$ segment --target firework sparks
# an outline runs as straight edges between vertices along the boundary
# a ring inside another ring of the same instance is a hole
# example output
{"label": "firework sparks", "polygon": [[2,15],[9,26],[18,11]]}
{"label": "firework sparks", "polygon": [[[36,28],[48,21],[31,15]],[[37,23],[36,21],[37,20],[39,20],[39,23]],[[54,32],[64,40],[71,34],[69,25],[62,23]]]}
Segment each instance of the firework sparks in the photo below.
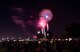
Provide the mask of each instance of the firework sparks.
{"label": "firework sparks", "polygon": [[40,13],[39,16],[44,18],[46,21],[50,21],[51,20],[53,16],[51,10],[47,9],[43,9]]}
{"label": "firework sparks", "polygon": [[45,28],[47,24],[46,20],[42,17],[41,17],[38,24],[40,26],[38,27]]}

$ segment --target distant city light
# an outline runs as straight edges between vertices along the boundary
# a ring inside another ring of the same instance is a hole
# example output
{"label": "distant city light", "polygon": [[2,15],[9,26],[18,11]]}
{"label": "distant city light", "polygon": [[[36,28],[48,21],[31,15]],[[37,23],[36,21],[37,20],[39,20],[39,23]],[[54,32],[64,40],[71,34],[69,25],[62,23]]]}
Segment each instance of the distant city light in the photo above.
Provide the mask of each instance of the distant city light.
{"label": "distant city light", "polygon": [[2,38],[2,40],[5,40],[5,38]]}
{"label": "distant city light", "polygon": [[58,39],[59,42],[61,39]]}
{"label": "distant city light", "polygon": [[15,38],[12,37],[11,39],[13,40]]}
{"label": "distant city light", "polygon": [[46,35],[49,36],[49,34]]}
{"label": "distant city light", "polygon": [[9,41],[11,40],[6,40]]}
{"label": "distant city light", "polygon": [[12,40],[15,42],[17,40]]}
{"label": "distant city light", "polygon": [[52,41],[54,40],[52,39],[51,39]]}
{"label": "distant city light", "polygon": [[53,43],[53,41],[50,41],[50,43]]}
{"label": "distant city light", "polygon": [[21,39],[21,37],[18,38]]}
{"label": "distant city light", "polygon": [[38,44],[42,43],[40,42],[42,41],[38,41]]}
{"label": "distant city light", "polygon": [[67,40],[69,39],[64,39]]}
{"label": "distant city light", "polygon": [[18,40],[21,41],[23,40]]}
{"label": "distant city light", "polygon": [[73,40],[71,39],[73,38],[69,38],[69,41]]}
{"label": "distant city light", "polygon": [[40,34],[40,31],[36,32],[39,34]]}
{"label": "distant city light", "polygon": [[79,40],[79,38],[75,38],[75,40]]}
{"label": "distant city light", "polygon": [[56,38],[55,41],[57,40]]}
{"label": "distant city light", "polygon": [[10,38],[5,38],[8,40]]}
{"label": "distant city light", "polygon": [[24,41],[24,39],[21,40]]}
{"label": "distant city light", "polygon": [[51,39],[50,43],[53,43],[53,39]]}

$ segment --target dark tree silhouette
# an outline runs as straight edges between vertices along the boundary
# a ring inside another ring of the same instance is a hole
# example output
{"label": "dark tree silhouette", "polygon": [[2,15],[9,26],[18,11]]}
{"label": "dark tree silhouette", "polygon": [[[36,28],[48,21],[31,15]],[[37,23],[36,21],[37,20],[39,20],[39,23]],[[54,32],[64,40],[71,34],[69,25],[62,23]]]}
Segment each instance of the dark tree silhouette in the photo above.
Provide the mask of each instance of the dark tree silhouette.
{"label": "dark tree silhouette", "polygon": [[66,34],[70,37],[80,37],[80,24],[76,23],[72,23],[68,25],[66,25],[65,31],[66,29]]}
{"label": "dark tree silhouette", "polygon": [[[46,33],[46,37],[49,39],[50,39],[54,36],[53,35],[51,31],[47,31]],[[50,35],[47,35],[48,34]]]}

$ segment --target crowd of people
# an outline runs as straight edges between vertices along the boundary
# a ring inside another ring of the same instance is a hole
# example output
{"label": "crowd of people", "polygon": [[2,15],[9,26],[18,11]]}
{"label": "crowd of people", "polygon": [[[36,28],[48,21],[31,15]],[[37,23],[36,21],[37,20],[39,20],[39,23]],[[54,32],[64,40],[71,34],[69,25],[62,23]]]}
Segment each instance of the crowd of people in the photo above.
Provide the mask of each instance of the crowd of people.
{"label": "crowd of people", "polygon": [[45,41],[39,41],[41,40],[37,41],[15,41],[9,40],[11,41],[6,41],[0,42],[0,52],[79,52],[80,48],[80,44],[79,40],[77,41],[71,40],[73,41],[49,41],[51,40]]}

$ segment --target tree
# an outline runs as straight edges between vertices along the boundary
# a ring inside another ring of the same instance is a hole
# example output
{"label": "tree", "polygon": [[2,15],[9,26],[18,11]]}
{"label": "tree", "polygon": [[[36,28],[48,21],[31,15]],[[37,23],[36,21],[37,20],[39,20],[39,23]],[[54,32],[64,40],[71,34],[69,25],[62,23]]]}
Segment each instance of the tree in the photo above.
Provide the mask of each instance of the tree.
{"label": "tree", "polygon": [[66,29],[66,34],[70,37],[80,37],[80,24],[76,23],[72,23],[68,25],[66,25],[65,31]]}

